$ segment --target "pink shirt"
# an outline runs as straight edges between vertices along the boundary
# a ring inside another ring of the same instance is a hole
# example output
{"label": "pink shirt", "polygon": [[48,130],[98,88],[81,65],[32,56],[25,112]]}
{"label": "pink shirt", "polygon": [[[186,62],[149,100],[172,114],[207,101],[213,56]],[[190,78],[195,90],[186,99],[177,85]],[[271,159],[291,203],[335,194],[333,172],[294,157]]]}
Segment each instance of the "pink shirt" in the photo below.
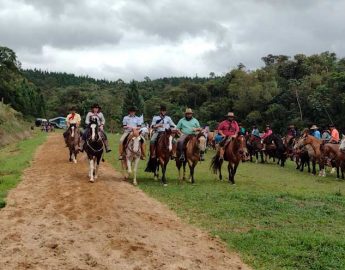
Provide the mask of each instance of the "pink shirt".
{"label": "pink shirt", "polygon": [[239,127],[237,122],[235,121],[230,121],[226,120],[224,121],[223,121],[219,124],[218,129],[220,131],[226,136],[235,136],[237,135],[239,131]]}
{"label": "pink shirt", "polygon": [[261,139],[264,139],[268,137],[273,133],[271,129],[267,130],[269,131],[265,131],[265,132],[261,137]]}
{"label": "pink shirt", "polygon": [[338,143],[340,139],[338,130],[334,128],[331,132],[331,137],[330,141],[333,142],[334,142]]}

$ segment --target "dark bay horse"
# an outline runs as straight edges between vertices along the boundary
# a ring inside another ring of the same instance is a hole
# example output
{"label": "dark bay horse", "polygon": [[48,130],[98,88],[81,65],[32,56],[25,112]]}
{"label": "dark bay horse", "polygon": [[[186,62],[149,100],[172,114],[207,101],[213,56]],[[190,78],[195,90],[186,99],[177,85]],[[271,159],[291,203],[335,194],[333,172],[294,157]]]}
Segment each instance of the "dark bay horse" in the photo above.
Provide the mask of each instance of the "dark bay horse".
{"label": "dark bay horse", "polygon": [[[244,162],[248,160],[248,156],[249,154],[247,149],[246,140],[243,135],[238,135],[237,137],[232,139],[226,146],[225,144],[224,159],[226,161],[228,161],[228,165],[229,181],[231,184],[235,184],[234,178],[240,161]],[[212,169],[215,174],[219,171],[219,179],[222,180],[222,172],[221,170],[223,162],[223,159],[220,159],[219,152],[213,157],[211,164]]]}
{"label": "dark bay horse", "polygon": [[[187,162],[190,170],[190,179],[191,183],[195,184],[194,175],[194,171],[196,166],[200,159],[201,155],[205,153],[207,145],[207,140],[206,135],[202,132],[201,132],[196,135],[190,135],[186,138],[185,161],[180,161],[180,159],[176,157],[176,166],[179,172],[179,180],[180,184],[184,179],[185,181],[186,166]],[[181,176],[181,170],[180,172],[182,165],[183,167],[183,176]],[[177,153],[177,156],[180,156],[180,153]]]}
{"label": "dark bay horse", "polygon": [[275,134],[272,134],[263,140],[266,145],[266,147],[265,154],[269,156],[270,157],[277,158],[279,162],[276,162],[282,166],[280,167],[285,167],[285,162],[287,158],[287,149],[283,141],[279,136]]}
{"label": "dark bay horse", "polygon": [[256,136],[252,134],[246,135],[247,147],[250,157],[250,161],[253,162],[253,156],[257,157],[256,158],[256,163],[257,163],[259,159],[259,155],[260,155],[261,161],[261,163],[264,163],[263,153],[262,148],[263,150],[263,145],[261,142],[261,138]]}
{"label": "dark bay horse", "polygon": [[77,155],[79,151],[80,132],[76,124],[71,124],[68,129],[67,131],[67,135],[66,142],[68,146],[69,150],[69,161],[72,162],[77,163]]}
{"label": "dark bay horse", "polygon": [[104,148],[103,142],[101,136],[99,132],[99,127],[97,121],[91,121],[88,127],[88,134],[86,134],[86,139],[85,143],[84,148],[89,160],[89,172],[90,182],[94,182],[96,178],[97,180],[98,174],[98,170],[100,162],[102,158],[103,152],[103,146]]}
{"label": "dark bay horse", "polygon": [[158,139],[157,137],[156,146],[156,157],[154,158],[150,157],[148,161],[147,166],[145,170],[147,172],[153,172],[154,174],[154,178],[157,179],[159,178],[159,167],[161,167],[162,171],[162,176],[161,180],[164,186],[167,186],[166,179],[166,169],[170,159],[172,152],[176,146],[173,145],[173,139],[175,135],[175,133],[170,129],[166,129],[165,131],[160,133]]}

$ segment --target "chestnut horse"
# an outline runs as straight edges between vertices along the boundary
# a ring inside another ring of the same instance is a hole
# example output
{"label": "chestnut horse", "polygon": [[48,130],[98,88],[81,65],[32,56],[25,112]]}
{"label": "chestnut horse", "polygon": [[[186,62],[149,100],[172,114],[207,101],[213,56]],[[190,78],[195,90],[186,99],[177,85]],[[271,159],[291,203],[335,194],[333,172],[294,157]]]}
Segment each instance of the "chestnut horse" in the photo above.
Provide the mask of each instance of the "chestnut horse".
{"label": "chestnut horse", "polygon": [[308,135],[308,131],[305,131],[302,136],[304,146],[305,145],[310,145],[312,148],[313,150],[312,167],[313,165],[312,172],[315,176],[316,172],[316,163],[318,163],[320,172],[319,171],[319,176],[325,176],[325,174],[323,162],[321,155],[321,146],[323,142],[324,141],[320,140],[309,134]]}
{"label": "chestnut horse", "polygon": [[[234,178],[240,161],[244,162],[248,160],[248,155],[249,156],[246,143],[246,139],[243,135],[239,135],[235,138],[231,139],[231,141],[225,145],[224,152],[224,160],[228,162],[228,167],[229,181],[231,184],[235,184]],[[219,171],[219,179],[222,180],[222,173],[221,168],[222,170],[223,159],[220,159],[219,152],[213,157],[211,164],[211,168],[216,175]]]}
{"label": "chestnut horse", "polygon": [[164,186],[167,186],[166,179],[166,175],[165,177],[167,165],[170,159],[174,147],[176,147],[173,143],[173,137],[175,136],[175,132],[174,134],[171,129],[166,129],[164,132],[160,133],[158,139],[157,137],[156,146],[156,157],[154,158],[149,158],[146,169],[144,170],[147,172],[153,172],[154,174],[154,178],[157,179],[159,178],[159,166],[161,166],[162,170],[162,176],[161,180]]}
{"label": "chestnut horse", "polygon": [[322,145],[321,146],[321,151],[323,162],[323,164],[329,164],[333,167],[332,168],[331,174],[336,167],[337,177],[337,178],[341,178],[340,177],[339,169],[341,168],[342,179],[344,179],[344,166],[342,166],[344,162],[345,158],[345,153],[342,151],[340,151],[340,145],[338,144],[327,143]]}
{"label": "chestnut horse", "polygon": [[[185,181],[186,167],[187,162],[190,170],[190,182],[194,184],[195,183],[194,176],[194,171],[197,164],[200,159],[201,155],[205,153],[206,149],[206,135],[202,132],[198,133],[200,134],[194,135],[190,135],[186,138],[187,144],[186,142],[185,157],[185,161],[180,161],[180,159],[176,157],[176,166],[179,172],[179,180],[180,184],[184,179]],[[180,172],[182,165],[183,167],[183,176],[181,176],[181,170]],[[178,153],[177,156],[180,156],[180,153]]]}

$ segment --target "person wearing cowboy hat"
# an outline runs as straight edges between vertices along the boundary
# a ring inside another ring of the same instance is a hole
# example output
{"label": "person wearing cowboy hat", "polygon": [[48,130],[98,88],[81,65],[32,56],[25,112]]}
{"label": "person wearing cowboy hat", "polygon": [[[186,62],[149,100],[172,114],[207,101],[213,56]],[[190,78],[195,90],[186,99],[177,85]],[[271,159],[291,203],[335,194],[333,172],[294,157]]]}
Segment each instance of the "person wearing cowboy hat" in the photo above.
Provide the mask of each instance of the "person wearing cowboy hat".
{"label": "person wearing cowboy hat", "polygon": [[[152,130],[153,128],[153,133],[150,142],[150,155],[151,159],[156,157],[155,150],[156,142],[159,134],[163,132],[167,129],[173,128],[177,128],[175,124],[170,117],[166,115],[167,111],[167,109],[165,105],[161,105],[160,107],[160,111],[159,115],[153,117],[151,125]],[[175,158],[176,153],[173,150],[172,158]]]}
{"label": "person wearing cowboy hat", "polygon": [[335,144],[339,143],[340,139],[339,133],[337,129],[336,129],[334,124],[330,124],[329,127],[329,129],[331,133],[331,139],[328,141],[331,143],[335,143]]}
{"label": "person wearing cowboy hat", "polygon": [[[142,119],[140,117],[136,116],[137,109],[134,105],[128,109],[128,115],[124,116],[123,121],[123,133],[120,139],[119,148],[119,160],[123,160],[124,156],[123,157],[124,151],[124,142],[130,133],[134,130],[138,130],[142,127],[143,123]],[[141,159],[145,159],[145,147],[144,140],[141,144]]]}
{"label": "person wearing cowboy hat", "polygon": [[263,145],[262,151],[265,151],[266,150],[266,146],[265,139],[272,135],[273,133],[273,132],[269,124],[267,124],[264,132],[260,137],[261,137],[261,142]]}
{"label": "person wearing cowboy hat", "polygon": [[99,127],[101,137],[107,153],[111,151],[107,137],[106,133],[104,131],[105,119],[103,114],[101,111],[101,107],[96,103],[91,106],[91,110],[86,116],[85,123],[87,126],[83,134],[82,139],[80,145],[80,151],[83,152],[83,148],[88,135],[89,129],[88,127],[91,121],[97,121],[97,123]]}
{"label": "person wearing cowboy hat", "polygon": [[81,116],[77,113],[76,112],[76,107],[74,106],[73,105],[70,109],[70,113],[67,115],[66,120],[67,129],[63,134],[64,139],[66,144],[66,147],[68,147],[67,143],[68,131],[67,131],[71,124],[75,124],[77,127],[77,129],[80,125],[81,121]]}
{"label": "person wearing cowboy hat", "polygon": [[321,140],[321,135],[320,131],[319,131],[317,126],[315,124],[310,128],[311,132],[311,135],[320,140]]}
{"label": "person wearing cowboy hat", "polygon": [[240,131],[239,125],[235,119],[235,115],[233,112],[229,112],[226,116],[226,120],[222,121],[219,125],[217,129],[218,129],[218,133],[222,138],[219,144],[219,158],[222,159],[224,158],[224,148],[227,143],[233,138],[237,136]]}
{"label": "person wearing cowboy hat", "polygon": [[[194,134],[197,132],[202,130],[198,120],[197,119],[193,117],[193,112],[191,108],[187,108],[185,111],[185,116],[181,119],[179,121],[176,127],[181,135],[177,142],[177,149],[178,147],[180,154],[180,158],[179,156],[180,161],[185,161],[185,158],[184,149],[187,143],[186,138],[190,135]],[[203,160],[204,159],[202,155],[201,156],[201,160]]]}

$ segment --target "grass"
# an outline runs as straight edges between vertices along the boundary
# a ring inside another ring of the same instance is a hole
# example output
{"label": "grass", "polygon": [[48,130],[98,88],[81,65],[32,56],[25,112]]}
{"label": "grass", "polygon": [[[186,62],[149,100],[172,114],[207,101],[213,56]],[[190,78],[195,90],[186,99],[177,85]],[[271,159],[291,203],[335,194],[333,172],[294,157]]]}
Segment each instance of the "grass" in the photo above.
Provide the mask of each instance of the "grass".
{"label": "grass", "polygon": [[15,187],[20,180],[23,170],[29,166],[32,159],[34,153],[38,146],[43,143],[46,137],[46,133],[36,132],[32,137],[21,141],[15,144],[11,144],[7,146],[0,149],[0,165],[1,163],[0,172],[0,209],[6,205],[5,198],[9,190]]}
{"label": "grass", "polygon": [[[191,223],[208,231],[213,235],[218,236],[227,243],[230,249],[239,252],[244,261],[256,269],[345,269],[345,181],[339,181],[333,176],[322,178],[296,171],[293,162],[289,162],[284,169],[274,164],[258,164],[248,163],[240,164],[236,180],[236,186],[229,185],[226,181],[220,183],[209,169],[209,163],[214,152],[209,152],[206,157],[207,161],[197,166],[196,171],[196,185],[186,183],[179,185],[177,179],[178,175],[174,163],[170,161],[167,175],[169,186],[164,188],[160,183],[153,180],[152,175],[144,172],[145,162],[141,162],[138,176],[139,187],[153,197],[166,204],[181,217]],[[120,165],[113,154],[107,158],[116,168],[120,170]],[[117,145],[118,136],[111,135],[110,140],[112,146]]]}

